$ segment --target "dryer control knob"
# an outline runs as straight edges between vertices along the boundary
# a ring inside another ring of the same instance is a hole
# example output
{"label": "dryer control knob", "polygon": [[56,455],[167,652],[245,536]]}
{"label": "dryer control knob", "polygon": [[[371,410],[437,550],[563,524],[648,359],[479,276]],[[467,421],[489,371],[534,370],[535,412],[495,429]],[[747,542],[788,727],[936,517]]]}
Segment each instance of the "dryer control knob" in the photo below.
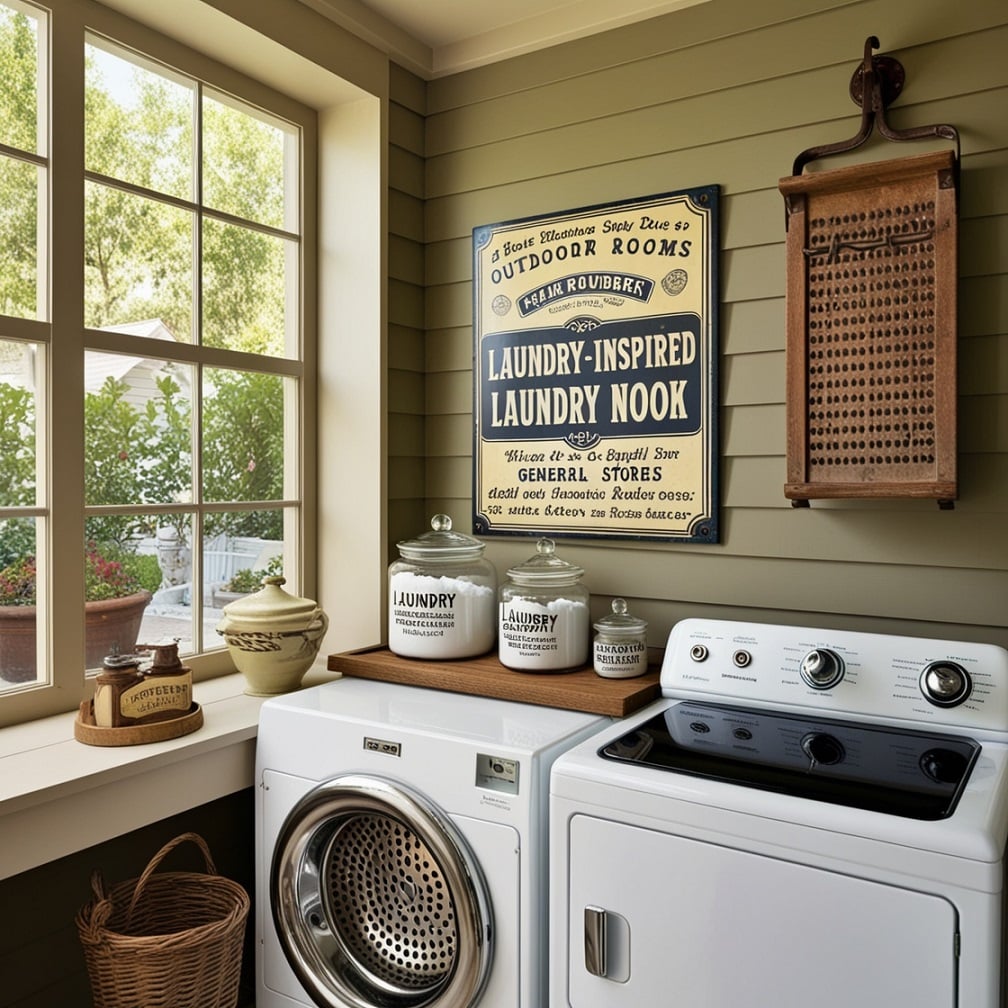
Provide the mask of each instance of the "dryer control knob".
{"label": "dryer control knob", "polygon": [[941,707],[953,707],[965,701],[970,695],[972,688],[971,678],[966,670],[957,663],[949,661],[937,661],[928,664],[922,672],[919,683],[922,694],[928,702]]}
{"label": "dryer control knob", "polygon": [[968,766],[968,760],[960,753],[952,750],[940,748],[932,748],[921,755],[919,762],[920,768],[927,777],[937,782],[947,784],[959,784]]}
{"label": "dryer control knob", "polygon": [[802,738],[800,744],[802,749],[809,758],[812,767],[817,765],[830,766],[842,763],[846,755],[845,750],[841,742],[833,736],[823,732],[810,732]]}
{"label": "dryer control knob", "polygon": [[844,664],[842,658],[834,651],[822,648],[810,651],[803,659],[800,666],[800,677],[811,687],[818,690],[826,690],[840,682],[844,674]]}

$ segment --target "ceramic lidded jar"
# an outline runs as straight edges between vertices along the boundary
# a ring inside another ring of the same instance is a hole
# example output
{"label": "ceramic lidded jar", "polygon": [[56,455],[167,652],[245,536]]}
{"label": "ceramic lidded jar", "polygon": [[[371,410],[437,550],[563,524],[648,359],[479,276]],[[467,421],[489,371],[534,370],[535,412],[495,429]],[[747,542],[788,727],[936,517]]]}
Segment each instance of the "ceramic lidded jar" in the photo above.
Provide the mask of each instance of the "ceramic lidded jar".
{"label": "ceramic lidded jar", "polygon": [[508,579],[500,590],[498,646],[499,659],[503,665],[519,671],[540,672],[569,670],[586,664],[589,643],[589,592],[580,582],[585,570],[556,556],[554,540],[542,537],[538,541],[536,554],[523,563],[508,570]]}
{"label": "ceramic lidded jar", "polygon": [[431,531],[396,544],[401,556],[389,566],[388,641],[391,652],[404,657],[434,659],[457,659],[482,655],[493,649],[496,633],[497,578],[495,568],[483,555],[485,544],[474,537],[452,530],[452,519],[439,513],[432,518]]}
{"label": "ceramic lidded jar", "polygon": [[263,589],[224,606],[223,617],[215,629],[226,641],[233,663],[245,676],[247,684],[246,693],[255,696],[268,696],[289,692],[298,688],[304,675],[313,663],[328,626],[328,616],[313,600],[293,596],[284,590],[285,578],[277,576],[263,578]]}
{"label": "ceramic lidded jar", "polygon": [[626,601],[621,598],[614,598],[611,605],[612,612],[593,624],[596,631],[593,647],[593,657],[594,669],[599,676],[616,679],[631,678],[646,673],[648,666],[648,659],[646,635],[647,625],[646,621],[629,613]]}

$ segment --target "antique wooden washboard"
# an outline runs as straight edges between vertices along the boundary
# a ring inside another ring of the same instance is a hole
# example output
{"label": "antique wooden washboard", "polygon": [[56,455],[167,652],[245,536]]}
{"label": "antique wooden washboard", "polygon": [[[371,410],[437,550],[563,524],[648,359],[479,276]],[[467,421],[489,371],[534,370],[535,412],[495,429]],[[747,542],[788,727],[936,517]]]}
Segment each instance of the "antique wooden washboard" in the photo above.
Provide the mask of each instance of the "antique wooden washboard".
{"label": "antique wooden washboard", "polygon": [[[852,140],[806,151],[796,159],[794,174],[779,181],[787,216],[787,478],[784,495],[799,507],[813,498],[919,497],[936,499],[947,508],[957,496],[956,453],[956,351],[957,329],[958,133],[946,125],[895,131],[884,124],[884,106],[902,86],[902,67],[889,57],[871,57],[878,40],[870,38],[850,86],[853,99],[862,94],[862,128]],[[806,162],[861,145],[874,125],[890,140],[942,137],[956,141],[956,149],[802,175]]]}

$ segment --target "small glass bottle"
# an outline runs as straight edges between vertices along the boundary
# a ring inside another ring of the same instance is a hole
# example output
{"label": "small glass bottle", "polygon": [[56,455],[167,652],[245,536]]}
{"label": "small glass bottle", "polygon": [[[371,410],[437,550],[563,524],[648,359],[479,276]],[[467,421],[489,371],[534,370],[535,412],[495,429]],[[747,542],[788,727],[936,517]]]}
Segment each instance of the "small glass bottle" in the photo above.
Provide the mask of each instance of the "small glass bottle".
{"label": "small glass bottle", "polygon": [[479,656],[493,649],[496,633],[497,577],[495,567],[482,555],[486,545],[474,537],[453,531],[451,517],[439,513],[431,521],[432,531],[397,544],[401,557],[389,567],[389,604],[388,627],[389,650],[404,657],[444,660]]}
{"label": "small glass bottle", "polygon": [[95,678],[95,691],[93,705],[95,723],[98,727],[113,728],[137,724],[137,718],[125,715],[122,709],[123,695],[130,689],[145,682],[139,670],[139,658],[134,654],[120,655],[115,647],[112,653],[104,659],[102,671]]}
{"label": "small glass bottle", "polygon": [[535,672],[563,671],[583,666],[587,660],[589,640],[589,591],[579,582],[585,570],[556,556],[554,540],[542,537],[537,544],[537,553],[527,561],[508,570],[508,580],[500,590],[498,649],[500,662],[513,670]]}
{"label": "small glass bottle", "polygon": [[647,633],[647,622],[629,614],[626,600],[615,597],[612,602],[612,612],[594,624],[596,635],[594,639],[593,652],[594,669],[599,676],[616,679],[631,678],[645,673],[648,668]]}

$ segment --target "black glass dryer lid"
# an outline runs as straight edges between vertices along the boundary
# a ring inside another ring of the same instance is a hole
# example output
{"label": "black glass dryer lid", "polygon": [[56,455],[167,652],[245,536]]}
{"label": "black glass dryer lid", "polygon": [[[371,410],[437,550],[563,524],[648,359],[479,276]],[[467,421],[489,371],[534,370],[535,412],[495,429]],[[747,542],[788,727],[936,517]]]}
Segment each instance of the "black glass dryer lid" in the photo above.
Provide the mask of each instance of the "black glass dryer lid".
{"label": "black glass dryer lid", "polygon": [[951,816],[981,746],[967,738],[708,703],[682,701],[670,707],[599,750],[602,757],[840,805],[924,820],[935,820]]}

